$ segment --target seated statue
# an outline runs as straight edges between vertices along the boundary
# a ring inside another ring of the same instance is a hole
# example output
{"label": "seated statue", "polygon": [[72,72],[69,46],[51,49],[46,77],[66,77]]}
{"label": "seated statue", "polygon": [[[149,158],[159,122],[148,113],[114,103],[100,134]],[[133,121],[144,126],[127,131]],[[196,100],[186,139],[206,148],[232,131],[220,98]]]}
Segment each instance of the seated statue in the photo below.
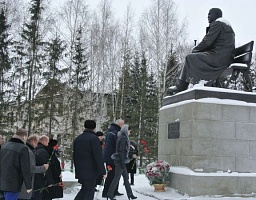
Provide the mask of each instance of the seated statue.
{"label": "seated statue", "polygon": [[202,41],[196,46],[194,48],[191,53],[187,55],[185,60],[185,64],[181,70],[179,78],[176,82],[176,85],[169,88],[167,94],[174,94],[187,89],[189,83],[196,84],[201,80],[207,81],[207,85],[211,85],[222,73],[231,63],[233,59],[233,55],[235,47],[235,34],[231,26],[227,21],[222,18],[222,11],[218,8],[211,8],[208,14],[209,27],[206,28],[207,32]]}

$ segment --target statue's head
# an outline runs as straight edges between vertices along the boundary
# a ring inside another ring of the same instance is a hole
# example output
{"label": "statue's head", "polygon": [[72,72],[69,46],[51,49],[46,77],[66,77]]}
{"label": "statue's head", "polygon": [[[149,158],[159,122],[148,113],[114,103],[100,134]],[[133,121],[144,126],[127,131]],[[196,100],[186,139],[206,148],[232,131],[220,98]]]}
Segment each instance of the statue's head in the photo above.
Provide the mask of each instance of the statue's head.
{"label": "statue's head", "polygon": [[209,10],[208,17],[208,22],[210,23],[221,17],[222,17],[222,13],[221,9],[217,8],[212,8]]}

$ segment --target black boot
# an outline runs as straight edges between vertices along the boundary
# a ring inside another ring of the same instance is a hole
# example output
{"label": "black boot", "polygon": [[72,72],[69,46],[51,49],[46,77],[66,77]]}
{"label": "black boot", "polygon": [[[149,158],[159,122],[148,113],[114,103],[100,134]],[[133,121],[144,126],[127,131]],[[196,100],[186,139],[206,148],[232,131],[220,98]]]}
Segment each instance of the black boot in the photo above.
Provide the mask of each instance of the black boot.
{"label": "black boot", "polygon": [[107,196],[107,200],[116,200],[113,196],[111,197],[112,196]]}
{"label": "black boot", "polygon": [[133,195],[127,198],[130,200],[131,199],[136,199],[138,198]]}
{"label": "black boot", "polygon": [[180,79],[178,79],[175,86],[169,87],[167,94],[168,92],[168,94],[172,95],[185,90],[188,88],[189,83]]}

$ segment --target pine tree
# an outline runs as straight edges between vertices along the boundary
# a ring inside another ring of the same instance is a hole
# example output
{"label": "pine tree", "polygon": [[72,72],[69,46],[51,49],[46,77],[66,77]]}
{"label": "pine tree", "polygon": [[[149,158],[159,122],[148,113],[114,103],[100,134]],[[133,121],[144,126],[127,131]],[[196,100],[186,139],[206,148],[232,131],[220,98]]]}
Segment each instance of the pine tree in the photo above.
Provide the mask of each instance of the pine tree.
{"label": "pine tree", "polygon": [[[74,96],[70,97],[70,100],[72,112],[72,142],[74,141],[76,134],[77,133],[79,129],[78,124],[78,120],[83,120],[85,119],[79,117],[79,114],[81,110],[83,105],[82,106],[81,100],[83,96],[81,93],[81,88],[82,90],[83,86],[89,78],[88,76],[89,72],[87,62],[88,62],[88,58],[86,53],[86,49],[83,47],[82,40],[82,28],[80,27],[77,32],[77,34],[75,42],[73,59],[72,60],[74,65],[73,66],[71,73],[71,83],[72,87],[74,90]],[[73,170],[73,161],[72,159],[71,166],[71,170]]]}
{"label": "pine tree", "polygon": [[25,86],[28,90],[27,94],[26,99],[28,103],[28,107],[27,120],[25,120],[25,124],[22,126],[26,127],[28,121],[28,133],[31,134],[32,128],[32,122],[34,119],[34,113],[32,109],[34,103],[34,99],[36,92],[39,88],[38,82],[40,79],[41,70],[40,72],[40,59],[42,59],[42,49],[40,48],[43,44],[42,40],[42,36],[40,33],[40,27],[41,13],[43,10],[42,4],[42,0],[31,0],[31,7],[29,10],[31,15],[29,23],[25,23],[21,34],[22,42],[21,47],[22,45],[25,51],[24,53],[25,61],[24,59],[25,65],[25,70],[27,70],[27,76],[24,81]]}
{"label": "pine tree", "polygon": [[129,49],[127,49],[123,58],[123,64],[124,62],[122,69],[122,74],[120,78],[120,91],[119,98],[120,102],[119,111],[119,118],[122,118],[127,120],[131,115],[127,109],[126,105],[130,103],[128,102],[132,100],[130,99],[128,94],[132,91],[131,90],[130,86],[132,79],[130,78],[131,74],[132,60],[131,53]]}
{"label": "pine tree", "polygon": [[[4,119],[3,113],[6,108],[7,108],[8,104],[9,96],[11,91],[10,88],[10,81],[8,73],[11,68],[11,63],[9,55],[9,51],[8,49],[11,44],[11,40],[8,33],[8,30],[10,26],[9,24],[8,26],[4,7],[3,9],[2,7],[0,13],[0,67],[0,117],[0,124],[3,129],[5,123],[9,121],[9,119]],[[13,119],[10,120],[13,121]]]}
{"label": "pine tree", "polygon": [[[123,112],[121,116],[125,121],[127,123],[131,126],[132,130],[132,134],[130,136],[131,140],[133,140],[138,143],[139,151],[140,166],[142,166],[145,157],[149,161],[157,157],[157,137],[158,111],[158,92],[156,82],[154,79],[153,73],[149,74],[147,60],[145,54],[140,55],[139,52],[136,52],[132,64],[124,66],[120,87],[119,95],[123,101]],[[141,140],[146,141],[146,145],[141,145]],[[151,150],[149,152],[149,146]]]}
{"label": "pine tree", "polygon": [[65,48],[64,42],[60,38],[57,34],[56,37],[46,44],[46,48],[45,51],[47,56],[45,58],[47,61],[44,68],[43,77],[48,84],[44,87],[44,91],[41,91],[42,94],[38,95],[35,103],[41,104],[41,109],[38,109],[38,112],[35,118],[35,122],[40,128],[40,124],[44,126],[49,128],[47,132],[50,137],[52,133],[52,128],[57,129],[59,122],[55,116],[62,114],[63,102],[63,86],[61,82],[63,76],[67,71],[67,69],[60,66],[60,60],[62,59]]}
{"label": "pine tree", "polygon": [[[158,107],[159,109],[158,100],[158,92],[157,82],[153,73],[150,73],[147,83],[147,90],[145,103],[146,101],[145,110],[143,117],[144,121],[143,119],[144,124],[143,129],[144,132],[143,137],[140,138],[140,143],[141,157],[146,157],[147,159],[146,163],[150,163],[152,161],[157,159],[158,153]],[[148,143],[144,146],[141,142],[143,139]]]}
{"label": "pine tree", "polygon": [[168,57],[167,65],[166,69],[166,73],[164,74],[166,74],[165,81],[166,79],[165,86],[165,92],[167,91],[169,87],[175,85],[175,80],[177,80],[178,76],[177,78],[179,68],[179,64],[178,59],[176,53],[171,51],[170,55]]}

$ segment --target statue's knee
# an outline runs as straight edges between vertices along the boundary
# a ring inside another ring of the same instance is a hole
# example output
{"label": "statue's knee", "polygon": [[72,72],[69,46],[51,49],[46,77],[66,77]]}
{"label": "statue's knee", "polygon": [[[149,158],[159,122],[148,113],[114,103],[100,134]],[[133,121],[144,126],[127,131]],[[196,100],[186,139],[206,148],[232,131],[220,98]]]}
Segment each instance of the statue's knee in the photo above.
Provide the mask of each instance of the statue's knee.
{"label": "statue's knee", "polygon": [[195,54],[191,53],[187,55],[186,58],[188,60],[196,56]]}

